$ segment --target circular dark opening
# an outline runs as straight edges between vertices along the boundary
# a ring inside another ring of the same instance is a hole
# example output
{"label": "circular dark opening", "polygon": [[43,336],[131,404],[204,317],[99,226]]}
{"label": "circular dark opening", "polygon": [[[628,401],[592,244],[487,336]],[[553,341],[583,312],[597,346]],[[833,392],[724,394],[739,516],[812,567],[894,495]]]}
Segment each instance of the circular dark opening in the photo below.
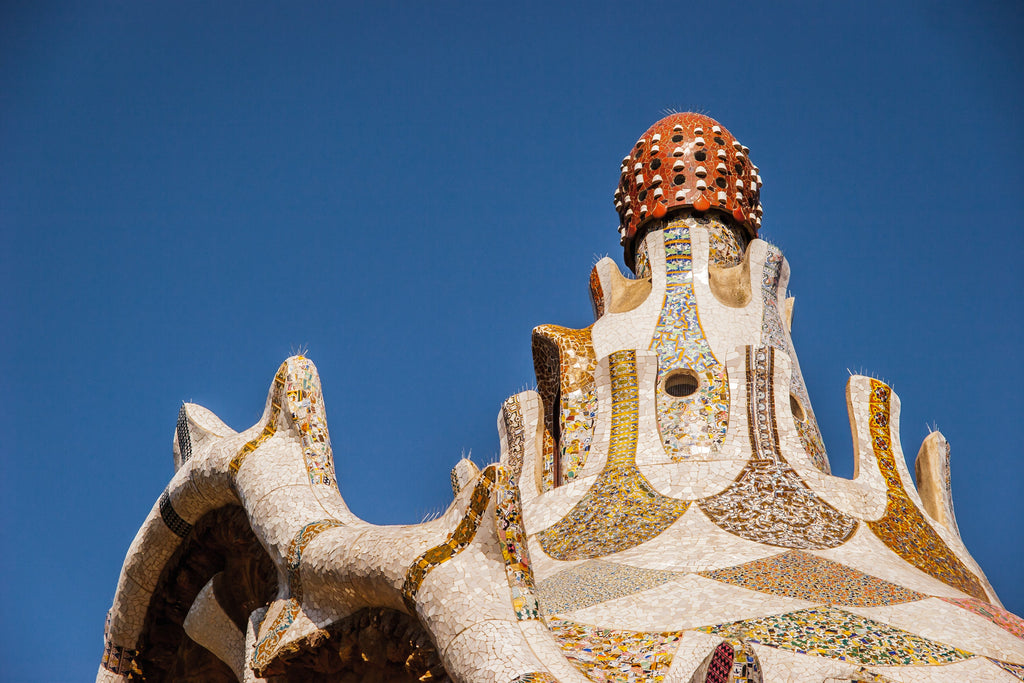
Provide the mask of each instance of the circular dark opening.
{"label": "circular dark opening", "polygon": [[716,178],[715,182],[718,187],[724,190],[727,184],[725,178],[720,176],[720,177]]}
{"label": "circular dark opening", "polygon": [[653,170],[657,170],[661,165],[661,160],[657,158],[654,158],[650,163],[650,168]]}
{"label": "circular dark opening", "polygon": [[798,421],[803,422],[805,419],[805,414],[802,406],[798,398],[794,395],[790,393],[790,405],[793,416]]}
{"label": "circular dark opening", "polygon": [[724,145],[725,143],[724,139],[720,137],[717,136],[712,139],[719,145]]}
{"label": "circular dark opening", "polygon": [[705,151],[701,150],[697,151],[694,155],[695,159],[699,161],[705,161],[707,156]]}
{"label": "circular dark opening", "polygon": [[688,369],[672,371],[665,379],[664,386],[666,393],[674,397],[686,397],[695,393],[699,386],[699,379],[696,373]]}
{"label": "circular dark opening", "polygon": [[683,174],[679,174],[673,177],[673,185],[681,185],[685,183],[685,177]]}

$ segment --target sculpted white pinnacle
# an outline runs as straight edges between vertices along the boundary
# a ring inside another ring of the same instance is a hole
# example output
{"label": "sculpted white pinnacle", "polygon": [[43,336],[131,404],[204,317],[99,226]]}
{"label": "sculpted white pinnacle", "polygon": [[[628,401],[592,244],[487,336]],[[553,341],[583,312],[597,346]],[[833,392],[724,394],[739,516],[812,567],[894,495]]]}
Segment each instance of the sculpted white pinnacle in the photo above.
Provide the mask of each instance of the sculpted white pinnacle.
{"label": "sculpted white pinnacle", "polygon": [[630,278],[605,257],[589,277],[596,322],[582,330],[542,324],[532,334],[537,387],[506,399],[497,418],[502,456],[482,470],[464,459],[452,471],[453,502],[442,516],[420,524],[378,527],[352,515],[339,492],[320,382],[313,362],[299,355],[286,360],[273,378],[262,420],[239,434],[197,404],[183,405],[174,438],[175,474],[129,548],[105,630],[106,645],[97,680],[310,681],[670,681],[678,683],[760,681],[1024,681],[1024,621],[1006,611],[961,540],[953,513],[947,443],[937,431],[926,439],[917,457],[916,480],[907,470],[899,439],[900,401],[888,386],[868,377],[852,376],[846,389],[856,459],[853,479],[833,477],[790,334],[793,301],[784,297],[790,269],[779,249],[755,237],[761,224],[760,177],[743,146],[715,121],[700,115],[675,114],[654,125],[625,159],[615,200]]}

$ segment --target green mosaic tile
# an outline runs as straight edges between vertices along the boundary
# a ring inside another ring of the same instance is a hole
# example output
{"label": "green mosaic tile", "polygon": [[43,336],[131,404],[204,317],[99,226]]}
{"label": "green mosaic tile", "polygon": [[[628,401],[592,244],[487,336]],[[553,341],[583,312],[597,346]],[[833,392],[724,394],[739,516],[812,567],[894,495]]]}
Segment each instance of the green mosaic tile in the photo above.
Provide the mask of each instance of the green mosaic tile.
{"label": "green mosaic tile", "polygon": [[971,654],[915,635],[904,630],[833,607],[817,607],[795,612],[749,620],[704,627],[697,630],[727,638],[741,638],[752,642],[814,656],[827,657],[869,665],[906,666],[913,665],[935,665],[952,663],[972,656]]}

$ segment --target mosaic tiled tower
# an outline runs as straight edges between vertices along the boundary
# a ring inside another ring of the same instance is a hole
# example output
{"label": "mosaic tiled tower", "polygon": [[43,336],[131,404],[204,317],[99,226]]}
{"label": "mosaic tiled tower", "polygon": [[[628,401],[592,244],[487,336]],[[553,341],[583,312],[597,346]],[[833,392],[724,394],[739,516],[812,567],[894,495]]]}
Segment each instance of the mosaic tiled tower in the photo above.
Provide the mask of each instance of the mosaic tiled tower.
{"label": "mosaic tiled tower", "polygon": [[761,223],[760,178],[744,147],[716,122],[701,115],[673,114],[654,125],[625,157],[615,200],[626,259],[636,277],[624,277],[610,259],[600,260],[589,277],[596,322],[583,330],[543,324],[532,333],[538,388],[508,398],[499,414],[500,460],[481,471],[465,459],[452,470],[453,502],[441,518],[413,526],[375,526],[351,514],[337,488],[320,383],[313,363],[302,357],[288,358],[274,377],[262,420],[238,434],[199,405],[182,406],[174,442],[175,474],[128,551],[106,627],[106,645],[97,680],[287,681],[671,681],[681,683],[760,681],[1024,681],[1024,621],[1006,611],[960,539],[949,493],[949,447],[937,431],[924,440],[911,477],[899,443],[899,399],[883,382],[855,375],[846,387],[856,458],[853,479],[833,478],[789,334],[792,300],[784,299],[790,269],[778,249],[756,238]]}

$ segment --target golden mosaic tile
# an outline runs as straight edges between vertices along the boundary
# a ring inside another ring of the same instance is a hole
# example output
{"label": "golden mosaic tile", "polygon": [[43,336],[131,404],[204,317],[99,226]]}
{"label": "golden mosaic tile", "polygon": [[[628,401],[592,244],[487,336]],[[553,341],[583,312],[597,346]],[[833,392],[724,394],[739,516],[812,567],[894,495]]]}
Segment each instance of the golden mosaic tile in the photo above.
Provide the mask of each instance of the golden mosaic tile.
{"label": "golden mosaic tile", "polygon": [[540,610],[522,517],[522,507],[517,482],[508,469],[499,466],[497,470],[495,502],[495,520],[498,539],[504,561],[511,597],[512,606],[518,620],[540,619]]}
{"label": "golden mosaic tile", "polygon": [[275,433],[277,428],[277,421],[281,411],[282,399],[289,362],[285,361],[279,368],[274,378],[270,397],[271,407],[269,415],[263,429],[258,436],[246,443],[242,447],[229,464],[229,471],[232,476],[236,476],[247,456],[255,450]]}
{"label": "golden mosaic tile", "polygon": [[671,663],[674,647],[681,636],[680,632],[653,633],[606,629],[564,620],[550,620],[549,627],[564,654],[581,672],[593,681],[631,683],[638,681],[649,681],[653,683],[662,681]]}
{"label": "golden mosaic tile", "polygon": [[678,519],[688,507],[688,502],[671,499],[659,494],[641,474],[636,465],[639,401],[635,351],[618,351],[610,355],[610,366],[612,397],[612,420],[609,453],[605,467],[587,493],[565,517],[538,535],[541,546],[548,555],[558,560],[572,560],[597,558],[634,547],[654,537]]}
{"label": "golden mosaic tile", "polygon": [[415,614],[415,597],[428,573],[438,566],[455,557],[471,543],[489,504],[497,475],[497,465],[490,465],[481,472],[470,498],[470,503],[463,518],[442,544],[432,547],[419,556],[408,569],[402,589],[403,598],[411,613]]}
{"label": "golden mosaic tile", "polygon": [[866,607],[895,604],[921,600],[928,596],[835,562],[798,551],[788,552],[724,569],[701,572],[702,576],[757,591],[835,605],[845,605]]}
{"label": "golden mosaic tile", "polygon": [[870,429],[873,451],[888,487],[886,512],[880,520],[867,522],[868,526],[883,543],[908,563],[939,580],[980,600],[987,600],[987,594],[981,582],[949,548],[920,512],[905,490],[894,458],[890,428],[890,410],[891,388],[877,380],[872,380],[870,400]]}

